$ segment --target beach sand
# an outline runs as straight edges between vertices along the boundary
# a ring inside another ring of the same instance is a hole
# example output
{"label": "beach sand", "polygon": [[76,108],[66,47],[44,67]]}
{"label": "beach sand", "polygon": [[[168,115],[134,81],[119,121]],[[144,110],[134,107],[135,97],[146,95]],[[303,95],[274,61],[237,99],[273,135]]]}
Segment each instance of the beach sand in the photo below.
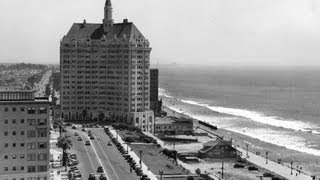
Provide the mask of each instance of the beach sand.
{"label": "beach sand", "polygon": [[[234,145],[239,146],[246,149],[248,143],[248,150],[254,153],[259,152],[261,156],[265,157],[267,151],[268,153],[268,159],[277,162],[278,159],[281,159],[281,162],[285,165],[290,166],[290,162],[293,161],[293,167],[301,169],[307,174],[320,176],[320,157],[288,149],[287,148],[268,143],[261,141],[258,139],[247,136],[220,128],[219,129],[219,124],[215,124],[218,126],[218,130],[210,131],[215,134],[223,137],[228,140],[232,139]],[[163,107],[163,110],[167,112],[168,116],[185,117],[190,118],[189,116],[185,115],[181,108],[179,112],[175,111],[167,107]],[[194,123],[194,127],[200,127],[205,128],[204,126],[199,124],[195,118]],[[225,117],[225,115],[217,113],[216,116],[217,118],[221,117]],[[173,102],[177,104],[177,101]]]}

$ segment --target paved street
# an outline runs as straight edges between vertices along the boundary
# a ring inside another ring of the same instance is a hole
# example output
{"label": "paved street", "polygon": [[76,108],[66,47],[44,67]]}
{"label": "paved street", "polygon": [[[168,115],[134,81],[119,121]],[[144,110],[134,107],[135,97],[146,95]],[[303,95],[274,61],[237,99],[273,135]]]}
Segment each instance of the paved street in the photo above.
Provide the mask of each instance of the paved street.
{"label": "paved street", "polygon": [[36,83],[36,88],[37,92],[35,94],[36,97],[43,97],[45,94],[46,85],[49,83],[49,79],[52,73],[51,69],[50,71],[49,69],[43,76],[39,83],[37,85]]}
{"label": "paved street", "polygon": [[[78,166],[81,172],[84,179],[88,178],[89,174],[93,172],[96,172],[98,167],[102,166],[107,175],[108,179],[113,180],[138,180],[139,178],[134,172],[130,173],[130,167],[121,154],[114,145],[110,146],[106,144],[111,140],[104,132],[103,128],[98,128],[90,129],[95,137],[95,140],[91,140],[91,146],[84,146],[85,141],[89,141],[90,140],[87,132],[82,132],[80,128],[75,130],[71,129],[68,129],[69,134],[70,134],[73,141],[73,146],[70,153],[76,153],[80,163]],[[83,141],[78,141],[78,136],[74,136],[75,131],[82,137]]]}

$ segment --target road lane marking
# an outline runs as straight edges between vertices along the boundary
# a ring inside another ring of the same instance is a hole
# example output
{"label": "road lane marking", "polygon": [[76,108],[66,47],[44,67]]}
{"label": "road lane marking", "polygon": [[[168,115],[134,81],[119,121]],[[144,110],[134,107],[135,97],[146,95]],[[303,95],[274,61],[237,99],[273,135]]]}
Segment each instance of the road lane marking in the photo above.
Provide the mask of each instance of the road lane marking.
{"label": "road lane marking", "polygon": [[112,170],[116,176],[118,180],[120,180],[112,165],[109,160],[109,159],[106,155],[99,142],[98,140],[97,142],[98,144],[103,153],[107,160],[109,164],[112,169]]}
{"label": "road lane marking", "polygon": [[[85,148],[90,161],[93,171],[95,171],[92,161],[91,157],[90,156],[87,148],[85,144],[84,146]],[[84,138],[83,137],[83,139],[84,139]]]}
{"label": "road lane marking", "polygon": [[[109,177],[107,173],[106,174],[106,169],[102,163],[97,153],[91,140],[90,139],[89,137],[90,144],[92,144],[91,147],[92,147],[95,154],[96,154],[96,158],[97,158],[100,164],[103,169],[103,171],[106,175],[108,180],[109,179],[112,179],[110,178]],[[80,133],[85,135],[86,137],[85,133],[79,131]],[[119,178],[117,179],[119,180]]]}

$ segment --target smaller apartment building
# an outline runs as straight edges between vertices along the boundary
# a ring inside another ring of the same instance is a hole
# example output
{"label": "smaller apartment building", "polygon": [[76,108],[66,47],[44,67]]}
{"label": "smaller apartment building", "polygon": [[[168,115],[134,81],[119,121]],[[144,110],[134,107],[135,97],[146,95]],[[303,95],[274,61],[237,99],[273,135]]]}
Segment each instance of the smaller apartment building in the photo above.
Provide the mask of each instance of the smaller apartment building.
{"label": "smaller apartment building", "polygon": [[0,168],[0,180],[48,180],[49,178],[49,129],[50,124],[49,121],[49,103],[48,99],[36,99],[34,96],[34,91],[0,91]]}
{"label": "smaller apartment building", "polygon": [[193,133],[193,121],[192,119],[180,118],[168,116],[166,117],[160,117],[155,119],[155,133],[174,134],[178,135],[189,134]]}

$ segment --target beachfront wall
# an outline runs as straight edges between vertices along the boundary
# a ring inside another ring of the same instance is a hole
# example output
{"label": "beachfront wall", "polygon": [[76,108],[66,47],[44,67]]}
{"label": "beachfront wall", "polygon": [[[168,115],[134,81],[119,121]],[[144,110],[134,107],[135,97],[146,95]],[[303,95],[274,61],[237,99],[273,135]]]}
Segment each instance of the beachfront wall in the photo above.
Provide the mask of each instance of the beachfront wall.
{"label": "beachfront wall", "polygon": [[215,141],[210,141],[204,144],[204,145],[203,149],[199,150],[198,153],[198,157],[202,159],[207,158],[215,159],[224,158],[233,158],[237,157],[237,150],[231,146],[231,141],[219,140],[219,139]]}

